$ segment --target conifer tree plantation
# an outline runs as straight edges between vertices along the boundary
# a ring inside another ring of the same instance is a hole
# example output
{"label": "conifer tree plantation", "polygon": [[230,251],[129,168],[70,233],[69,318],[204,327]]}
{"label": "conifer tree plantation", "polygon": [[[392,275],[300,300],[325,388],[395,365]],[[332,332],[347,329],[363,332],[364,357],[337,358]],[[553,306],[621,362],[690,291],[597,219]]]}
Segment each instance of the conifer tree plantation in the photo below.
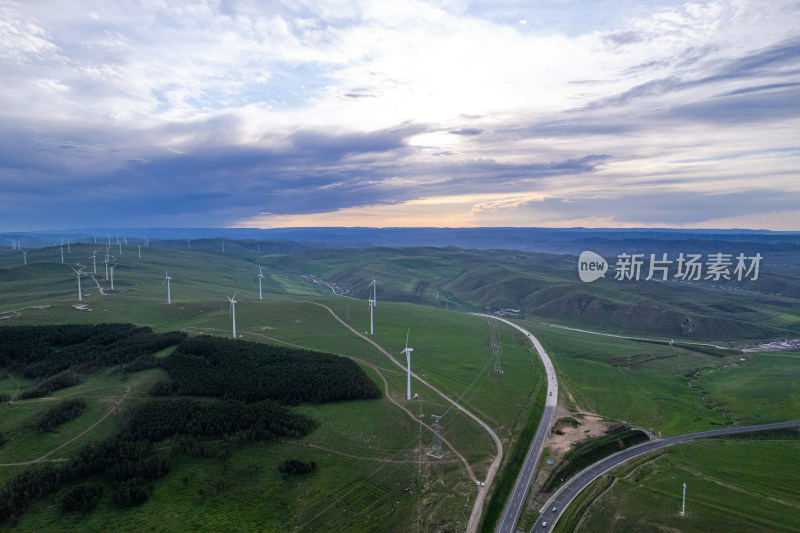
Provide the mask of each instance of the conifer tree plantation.
{"label": "conifer tree plantation", "polygon": [[[29,384],[8,398],[9,402],[47,401],[47,395],[103,374],[130,381],[133,373],[162,368],[170,378],[152,383],[149,393],[125,410],[118,432],[82,446],[67,461],[34,461],[0,487],[0,523],[13,525],[39,499],[58,492],[62,512],[91,513],[104,492],[122,509],[146,502],[155,484],[168,473],[179,455],[217,455],[245,442],[304,437],[320,425],[310,416],[292,412],[289,406],[305,403],[318,404],[348,400],[381,398],[381,392],[359,366],[344,357],[307,350],[205,336],[189,338],[182,332],[155,333],[151,328],[122,324],[26,326],[0,328],[0,364],[4,370],[29,378]],[[29,422],[39,432],[57,432],[60,425],[80,417],[87,404],[83,397],[62,399]],[[172,352],[162,358],[154,355],[167,349]],[[159,445],[171,437],[170,446]]]}

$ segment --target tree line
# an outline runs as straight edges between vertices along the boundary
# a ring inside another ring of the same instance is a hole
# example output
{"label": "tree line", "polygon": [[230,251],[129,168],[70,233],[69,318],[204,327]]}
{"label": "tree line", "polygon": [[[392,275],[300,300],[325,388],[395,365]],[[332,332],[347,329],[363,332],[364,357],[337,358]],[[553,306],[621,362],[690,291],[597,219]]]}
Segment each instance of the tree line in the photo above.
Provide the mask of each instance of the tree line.
{"label": "tree line", "polygon": [[188,336],[183,332],[176,331],[157,333],[148,327],[139,327],[132,324],[98,324],[88,325],[12,326],[0,328],[0,367],[20,373],[26,377],[42,381],[70,369],[75,372],[89,373],[111,366],[130,362],[143,355],[154,353],[170,346],[177,345]]}
{"label": "tree line", "polygon": [[40,431],[52,432],[58,426],[75,418],[81,414],[86,406],[86,400],[80,397],[65,400],[58,403],[37,417],[33,419],[32,424],[33,428]]}
{"label": "tree line", "polygon": [[192,395],[213,396],[254,402],[269,399],[288,405],[297,405],[304,402],[316,404],[343,400],[380,398],[380,390],[358,365],[349,359],[337,355],[281,346],[208,336],[204,335],[188,339],[181,343],[169,357],[161,360],[161,365],[169,374],[172,380],[155,383],[151,390],[152,395]]}
{"label": "tree line", "polygon": [[[90,477],[112,487],[111,498],[121,506],[135,505],[148,499],[153,481],[168,474],[173,453],[212,453],[210,438],[224,437],[226,443],[305,436],[319,425],[313,418],[290,412],[288,405],[381,397],[380,390],[357,364],[347,358],[319,352],[205,336],[187,338],[183,332],[158,333],[128,324],[63,326],[20,326],[0,328],[0,366],[37,380],[38,385],[18,395],[22,399],[45,395],[81,382],[82,374],[117,365],[123,373],[158,367],[164,368],[171,379],[154,384],[151,395],[210,396],[216,399],[170,398],[136,404],[127,411],[118,433],[84,447],[73,457],[64,463],[35,465],[0,486],[0,523],[16,518],[35,500],[58,491],[63,484],[75,485]],[[34,426],[47,432],[79,414],[86,404],[80,399],[63,401],[33,421]],[[59,502],[64,511],[93,509],[103,492],[93,484],[63,492]],[[177,445],[168,453],[154,453],[154,443],[175,435]],[[167,358],[156,358],[153,353],[177,344],[175,351]],[[288,474],[300,473],[305,467],[294,463],[285,465]]]}
{"label": "tree line", "polygon": [[[148,402],[135,406],[127,413],[118,434],[85,446],[71,459],[65,463],[38,465],[22,472],[0,487],[0,523],[19,516],[35,500],[57,491],[65,483],[75,483],[92,476],[100,475],[113,486],[112,499],[122,506],[136,505],[146,500],[152,488],[151,481],[165,476],[170,471],[171,455],[153,453],[154,443],[174,435],[197,437],[212,437],[229,436],[240,441],[286,437],[302,437],[318,426],[317,422],[307,416],[290,412],[288,408],[271,401],[248,403],[240,401],[212,401],[197,399],[182,398]],[[93,491],[62,495],[62,505],[69,509],[92,505],[99,496]]]}

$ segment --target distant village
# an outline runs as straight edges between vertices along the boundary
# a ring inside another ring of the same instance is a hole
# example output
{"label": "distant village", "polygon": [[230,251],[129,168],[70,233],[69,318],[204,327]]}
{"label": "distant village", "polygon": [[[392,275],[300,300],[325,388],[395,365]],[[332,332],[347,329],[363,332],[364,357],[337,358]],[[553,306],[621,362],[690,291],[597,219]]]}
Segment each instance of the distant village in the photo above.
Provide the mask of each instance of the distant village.
{"label": "distant village", "polygon": [[775,341],[758,345],[754,347],[746,349],[745,351],[772,351],[785,350],[800,349],[800,339],[795,339],[793,340],[789,340]]}
{"label": "distant village", "polygon": [[502,317],[519,318],[521,314],[521,309],[503,308],[505,309],[497,309],[492,313],[496,316]]}
{"label": "distant village", "polygon": [[322,278],[309,274],[304,274],[299,277],[310,280],[314,283],[320,285],[324,285],[328,287],[332,290],[333,294],[340,295],[345,295],[349,294],[349,290],[341,286],[336,283],[328,281]]}

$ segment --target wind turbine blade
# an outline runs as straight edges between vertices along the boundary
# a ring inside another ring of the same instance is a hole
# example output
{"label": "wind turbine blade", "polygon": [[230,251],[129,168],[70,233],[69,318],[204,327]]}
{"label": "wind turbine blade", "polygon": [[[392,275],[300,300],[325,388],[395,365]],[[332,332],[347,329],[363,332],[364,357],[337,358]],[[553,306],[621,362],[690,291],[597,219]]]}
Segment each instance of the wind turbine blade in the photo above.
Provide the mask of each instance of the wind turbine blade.
{"label": "wind turbine blade", "polygon": [[407,331],[406,347],[405,345],[406,351],[408,348],[408,343],[410,331],[410,327]]}

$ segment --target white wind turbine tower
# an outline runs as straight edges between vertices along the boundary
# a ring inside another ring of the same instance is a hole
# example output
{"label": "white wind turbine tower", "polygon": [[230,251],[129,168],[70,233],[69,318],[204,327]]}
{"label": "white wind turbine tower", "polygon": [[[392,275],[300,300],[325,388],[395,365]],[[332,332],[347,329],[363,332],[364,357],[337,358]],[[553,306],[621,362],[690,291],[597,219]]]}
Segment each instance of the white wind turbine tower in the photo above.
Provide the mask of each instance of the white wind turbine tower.
{"label": "white wind turbine tower", "polygon": [[79,301],[82,301],[82,295],[80,278],[81,276],[81,272],[72,267],[71,267],[76,274],[77,274],[78,288],[78,293]]}
{"label": "white wind turbine tower", "polygon": [[140,243],[136,246],[138,246],[138,258],[141,259],[141,243]]}
{"label": "white wind turbine tower", "polygon": [[408,340],[410,329],[407,331],[406,348],[400,353],[405,353],[407,361],[407,400],[411,400],[411,382],[410,359],[410,354],[414,349],[408,347]]}
{"label": "white wind turbine tower", "polygon": [[233,297],[228,297],[226,296],[230,302],[231,306],[231,312],[233,328],[233,338],[236,339],[236,333],[235,310],[235,303],[238,303],[235,299],[236,294],[235,293]]}
{"label": "white wind turbine tower", "polygon": [[71,255],[70,239],[68,237],[67,240],[68,254]]}
{"label": "white wind turbine tower", "polygon": [[168,294],[168,304],[171,304],[171,299],[170,280],[172,279],[168,274],[168,272],[165,268],[165,279],[163,283],[162,281],[162,288],[165,282],[167,284]]}
{"label": "white wind turbine tower", "polygon": [[93,253],[94,254],[90,257],[93,259],[93,273],[96,274],[96,249]]}
{"label": "white wind turbine tower", "polygon": [[373,277],[372,283],[368,287],[372,287],[373,291],[371,297],[369,298],[370,320],[370,334],[373,334],[373,308],[376,307],[376,281]]}
{"label": "white wind turbine tower", "polygon": [[118,264],[114,264],[114,265],[110,267],[111,274],[110,279],[111,290],[114,290],[114,268],[119,265]]}
{"label": "white wind turbine tower", "polygon": [[264,277],[262,273],[262,270],[260,265],[259,267],[259,272],[258,276],[259,284],[259,300],[263,300],[262,295],[262,280]]}
{"label": "white wind turbine tower", "polygon": [[63,244],[60,248],[61,258],[61,262],[63,265],[64,261],[64,257]]}
{"label": "white wind turbine tower", "polygon": [[108,270],[108,266],[109,260],[107,257],[103,262],[105,265],[105,280],[108,281],[109,279]]}
{"label": "white wind turbine tower", "polygon": [[28,251],[22,251],[23,257],[23,264],[26,265],[27,265],[27,259],[26,259]]}

